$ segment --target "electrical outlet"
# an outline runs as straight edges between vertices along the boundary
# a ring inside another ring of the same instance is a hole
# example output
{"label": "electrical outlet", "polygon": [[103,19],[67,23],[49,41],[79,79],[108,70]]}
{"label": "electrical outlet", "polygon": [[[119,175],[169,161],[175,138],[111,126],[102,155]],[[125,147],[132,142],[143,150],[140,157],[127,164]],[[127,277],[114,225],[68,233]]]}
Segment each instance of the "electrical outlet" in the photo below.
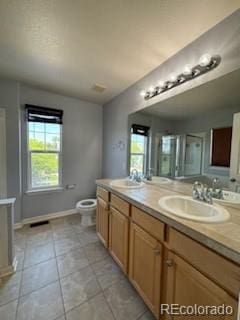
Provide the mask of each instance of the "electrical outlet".
{"label": "electrical outlet", "polygon": [[67,186],[66,184],[66,189],[70,190],[75,189],[76,185],[77,184],[68,184]]}

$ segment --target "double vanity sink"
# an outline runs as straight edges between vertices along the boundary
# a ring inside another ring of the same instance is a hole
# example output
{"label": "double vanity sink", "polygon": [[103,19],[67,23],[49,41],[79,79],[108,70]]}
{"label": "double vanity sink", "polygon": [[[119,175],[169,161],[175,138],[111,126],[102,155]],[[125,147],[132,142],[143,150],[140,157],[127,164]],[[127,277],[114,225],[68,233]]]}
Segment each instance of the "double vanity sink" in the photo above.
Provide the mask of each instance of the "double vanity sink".
{"label": "double vanity sink", "polygon": [[[236,207],[240,207],[240,195],[232,192],[224,191],[223,194],[223,199],[214,199],[214,203],[210,204],[193,199],[191,196],[179,195],[173,195],[162,197],[158,202],[159,208],[165,212],[169,213],[173,215],[184,219],[188,219],[193,221],[205,223],[214,223],[226,221],[228,220],[230,216],[228,211],[222,206],[235,205]],[[122,179],[114,180],[109,184],[113,187],[127,189],[139,189],[145,187],[149,184],[159,186],[169,185],[173,182],[170,179],[162,177],[152,177],[154,178],[150,181],[139,182],[128,179]]]}
{"label": "double vanity sink", "polygon": [[161,304],[169,304],[192,305],[193,302],[199,305],[227,305],[233,307],[234,315],[223,319],[236,320],[240,282],[240,239],[239,235],[240,219],[240,211],[233,208],[227,208],[216,203],[210,204],[192,198],[192,185],[172,180],[168,183],[158,184],[149,184],[145,181],[138,182],[127,179],[109,180],[97,180],[97,196],[98,200],[97,219],[97,233],[99,238],[153,313],[156,319],[162,319],[159,309]]}

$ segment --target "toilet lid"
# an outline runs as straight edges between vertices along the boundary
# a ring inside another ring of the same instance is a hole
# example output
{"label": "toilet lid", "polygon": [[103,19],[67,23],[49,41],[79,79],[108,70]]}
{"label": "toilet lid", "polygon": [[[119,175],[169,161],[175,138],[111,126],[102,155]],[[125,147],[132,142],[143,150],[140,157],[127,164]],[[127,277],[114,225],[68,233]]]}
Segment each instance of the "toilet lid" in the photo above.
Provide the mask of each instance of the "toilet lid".
{"label": "toilet lid", "polygon": [[83,208],[88,209],[96,207],[97,203],[97,200],[95,199],[85,199],[83,200],[82,200],[77,203],[77,207],[79,208]]}

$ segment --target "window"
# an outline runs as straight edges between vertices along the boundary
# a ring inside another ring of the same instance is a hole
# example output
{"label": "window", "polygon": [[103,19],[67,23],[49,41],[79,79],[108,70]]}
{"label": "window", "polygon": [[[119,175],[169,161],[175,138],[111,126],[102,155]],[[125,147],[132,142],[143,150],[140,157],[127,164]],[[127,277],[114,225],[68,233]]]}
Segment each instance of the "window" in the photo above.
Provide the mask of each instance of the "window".
{"label": "window", "polygon": [[225,127],[227,128],[222,128],[212,129],[211,132],[211,164],[212,166],[225,167],[230,167],[231,144],[232,136],[232,127]]}
{"label": "window", "polygon": [[49,109],[41,107],[29,106],[27,109],[27,117],[28,121],[27,125],[28,143],[28,189],[31,190],[45,189],[59,187],[61,184],[61,174],[62,170],[61,166],[62,154],[61,142],[62,138],[62,111],[59,110]]}
{"label": "window", "polygon": [[130,172],[134,169],[136,169],[140,174],[144,174],[145,170],[146,172],[147,152],[148,136],[149,128],[144,126],[137,125],[133,125],[131,129],[131,137],[130,158]]}

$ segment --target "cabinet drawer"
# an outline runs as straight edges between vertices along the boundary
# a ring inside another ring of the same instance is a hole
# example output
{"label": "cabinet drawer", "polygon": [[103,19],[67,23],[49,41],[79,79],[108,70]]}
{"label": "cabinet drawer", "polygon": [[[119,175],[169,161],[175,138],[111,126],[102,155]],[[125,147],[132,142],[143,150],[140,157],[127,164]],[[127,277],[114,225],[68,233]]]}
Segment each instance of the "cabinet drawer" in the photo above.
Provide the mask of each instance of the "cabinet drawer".
{"label": "cabinet drawer", "polygon": [[188,237],[179,232],[174,229],[170,228],[169,235],[169,248],[178,254],[192,265],[201,272],[217,283],[223,288],[235,297],[237,298],[240,290],[240,266],[237,265],[228,260]]}
{"label": "cabinet drawer", "polygon": [[100,197],[107,202],[109,202],[109,192],[106,190],[100,187],[97,187],[97,196]]}
{"label": "cabinet drawer", "polygon": [[117,196],[113,194],[111,194],[111,206],[112,206],[125,215],[128,216],[130,215],[130,204],[124,200]]}
{"label": "cabinet drawer", "polygon": [[163,223],[156,219],[152,217],[148,214],[141,210],[133,206],[132,209],[132,220],[137,224],[147,231],[150,234],[160,241],[164,242],[164,227],[165,227],[164,223]]}

